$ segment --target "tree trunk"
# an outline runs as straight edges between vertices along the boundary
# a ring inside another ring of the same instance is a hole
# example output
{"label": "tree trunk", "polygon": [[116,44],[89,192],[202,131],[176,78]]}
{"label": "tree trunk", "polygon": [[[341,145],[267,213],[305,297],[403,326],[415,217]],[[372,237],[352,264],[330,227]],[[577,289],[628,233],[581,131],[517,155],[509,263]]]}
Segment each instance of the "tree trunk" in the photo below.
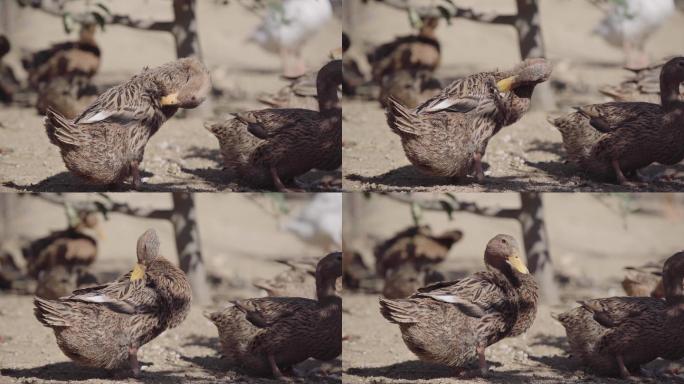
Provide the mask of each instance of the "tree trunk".
{"label": "tree trunk", "polygon": [[173,0],[174,20],[174,24],[171,31],[174,37],[176,47],[177,57],[179,58],[195,56],[201,60],[202,58],[197,28],[197,23],[195,10],[196,8],[196,0]]}
{"label": "tree trunk", "polygon": [[176,245],[180,267],[185,272],[192,287],[194,301],[201,305],[208,304],[210,301],[209,289],[207,281],[207,276],[202,256],[198,227],[196,220],[196,212],[194,198],[191,193],[181,192],[175,192],[172,194],[173,202],[173,211],[171,219],[174,228]]}
{"label": "tree trunk", "polygon": [[521,193],[521,213],[519,219],[522,227],[524,246],[527,257],[527,264],[530,271],[535,277],[540,287],[540,296],[543,303],[550,304],[556,304],[559,300],[558,290],[554,278],[554,271],[548,247],[547,234],[545,224],[542,198],[540,193],[534,192],[530,193]]}
{"label": "tree trunk", "polygon": [[[518,35],[520,53],[523,60],[530,58],[545,58],[546,55],[541,26],[539,10],[537,0],[516,0],[518,15],[514,25]],[[532,108],[543,110],[551,110],[556,108],[555,98],[550,86],[549,82],[538,84],[533,94]]]}

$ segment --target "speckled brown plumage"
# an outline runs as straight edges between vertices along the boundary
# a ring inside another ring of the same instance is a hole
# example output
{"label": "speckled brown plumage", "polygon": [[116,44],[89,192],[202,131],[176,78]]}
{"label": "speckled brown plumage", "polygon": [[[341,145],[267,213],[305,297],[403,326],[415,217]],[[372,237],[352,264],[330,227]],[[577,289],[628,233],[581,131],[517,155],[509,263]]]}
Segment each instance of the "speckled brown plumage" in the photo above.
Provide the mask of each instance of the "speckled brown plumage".
{"label": "speckled brown plumage", "polygon": [[145,145],[149,139],[160,127],[168,119],[180,108],[193,108],[202,103],[208,94],[210,83],[208,72],[202,63],[194,58],[183,58],[152,69],[146,69],[129,80],[104,92],[84,111],[75,120],[69,120],[52,110],[48,109],[45,121],[45,127],[51,142],[59,147],[66,166],[70,171],[89,182],[96,184],[119,184],[131,176],[134,188],[140,186],[139,166],[143,158]]}
{"label": "speckled brown plumage", "polygon": [[382,106],[386,108],[388,104],[388,99],[391,98],[398,102],[406,108],[414,108],[440,93],[442,88],[438,79],[434,78],[430,72],[424,71],[420,71],[414,74],[408,71],[401,71],[384,77],[381,82],[379,99]]}
{"label": "speckled brown plumage", "polygon": [[480,182],[484,180],[481,162],[490,138],[502,128],[515,122],[528,110],[532,93],[536,84],[547,80],[551,72],[551,65],[545,59],[529,59],[507,72],[487,72],[475,74],[454,82],[444,89],[441,93],[414,109],[409,109],[390,98],[387,113],[387,121],[392,131],[401,137],[404,151],[410,162],[420,170],[430,175],[457,178],[464,177],[473,170]]}
{"label": "speckled brown plumage", "polygon": [[337,88],[341,83],[341,60],[333,60],[320,69],[317,79],[317,89],[320,112],[302,109],[269,109],[237,113],[233,119],[218,123],[208,123],[204,126],[218,138],[224,162],[224,169],[228,170],[231,174],[255,186],[268,188],[275,187],[281,190],[296,177],[313,169],[332,170],[341,167],[341,139],[342,135],[341,108],[337,94]]}
{"label": "speckled brown plumage", "polygon": [[679,86],[684,80],[684,56],[670,60],[663,68],[660,79],[661,105],[637,102],[614,102],[580,107],[576,113],[548,120],[561,131],[568,159],[574,164],[591,176],[604,179],[612,179],[623,184],[628,182],[625,174],[629,175],[654,162],[669,165],[675,164],[684,159],[684,102],[679,100]]}
{"label": "speckled brown plumage", "polygon": [[444,281],[444,276],[439,272],[428,266],[418,267],[412,264],[404,264],[387,271],[383,280],[384,284],[382,288],[382,296],[389,299],[400,299],[409,297],[422,287],[439,282]]}
{"label": "speckled brown plumage", "polygon": [[76,291],[72,295],[55,300],[35,299],[35,316],[45,326],[53,329],[60,349],[70,358],[79,364],[112,370],[130,367],[134,375],[140,374],[136,353],[140,347],[153,339],[166,329],[178,326],[185,318],[189,310],[192,295],[189,283],[183,271],[158,254],[159,242],[155,230],[148,230],[139,238],[137,246],[138,263],[133,270],[112,283]]}
{"label": "speckled brown plumage", "polygon": [[61,265],[56,266],[56,267],[43,271],[38,275],[35,295],[44,299],[56,299],[71,294],[74,290],[88,288],[97,285],[97,278],[85,268],[80,266],[73,268],[68,268]]}
{"label": "speckled brown plumage", "polygon": [[36,104],[36,108],[40,114],[46,114],[47,110],[51,109],[58,113],[67,119],[75,119],[86,108],[97,99],[98,93],[97,88],[90,83],[89,80],[83,77],[78,77],[71,79],[60,77],[40,86],[38,90],[38,98]]}
{"label": "speckled brown plumage", "polygon": [[212,313],[207,316],[217,327],[224,357],[230,364],[242,367],[253,373],[261,375],[271,374],[276,377],[282,377],[282,370],[290,367],[311,357],[320,360],[329,360],[341,355],[341,298],[334,293],[335,279],[341,276],[341,253],[337,252],[328,255],[319,262],[316,273],[317,300],[287,297],[272,297],[234,301],[225,309]]}
{"label": "speckled brown plumage", "polygon": [[615,297],[580,301],[581,306],[561,314],[556,317],[566,329],[567,337],[574,355],[596,372],[603,375],[621,376],[626,378],[639,369],[640,365],[647,363],[658,357],[674,360],[684,357],[684,333],[681,329],[681,325],[684,320],[684,299],[682,285],[682,276],[684,276],[684,252],[679,252],[668,259],[664,264],[663,273],[666,300],[647,297]]}
{"label": "speckled brown plumage", "polygon": [[438,283],[421,289],[408,299],[390,300],[380,298],[381,314],[392,323],[399,324],[403,339],[408,348],[422,360],[447,365],[461,372],[477,362],[481,373],[486,373],[485,348],[506,337],[520,334],[530,327],[536,316],[537,286],[517,254],[517,242],[509,235],[497,235],[487,245],[485,252],[485,263],[488,269],[457,281]]}

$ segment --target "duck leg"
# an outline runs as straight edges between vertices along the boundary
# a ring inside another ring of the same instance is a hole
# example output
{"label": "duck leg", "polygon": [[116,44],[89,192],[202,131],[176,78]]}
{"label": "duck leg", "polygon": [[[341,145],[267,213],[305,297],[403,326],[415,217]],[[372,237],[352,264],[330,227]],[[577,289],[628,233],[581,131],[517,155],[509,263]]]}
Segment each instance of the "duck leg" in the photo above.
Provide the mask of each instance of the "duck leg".
{"label": "duck leg", "polygon": [[128,348],[130,366],[134,377],[139,377],[140,375],[140,366],[137,357],[138,348],[136,344],[133,344]]}
{"label": "duck leg", "polygon": [[479,183],[483,183],[485,180],[482,163],[482,156],[479,152],[475,152],[473,156],[474,165],[476,178]]}
{"label": "duck leg", "polygon": [[133,186],[134,190],[139,190],[141,186],[141,179],[139,165],[140,165],[138,161],[131,161],[130,164],[130,168]]}
{"label": "duck leg", "polygon": [[624,379],[628,379],[631,375],[628,369],[626,368],[622,355],[616,355],[616,361],[617,361],[620,372],[620,376]]}
{"label": "duck leg", "polygon": [[480,373],[483,377],[487,375],[488,371],[488,367],[486,362],[485,353],[486,345],[480,342],[476,348],[476,351],[478,355],[478,362]]}
{"label": "duck leg", "polygon": [[611,160],[611,164],[615,173],[618,183],[622,185],[627,185],[628,183],[627,179],[624,175],[621,169],[619,164],[619,160],[615,159]]}
{"label": "duck leg", "polygon": [[271,368],[272,372],[274,378],[279,379],[284,379],[285,377],[276,364],[274,356],[272,354],[268,354],[267,359],[268,357],[269,364]]}
{"label": "duck leg", "polygon": [[281,192],[288,192],[288,190],[280,178],[277,172],[277,170],[275,166],[271,165],[269,169],[270,169],[271,176],[274,184],[277,189]]}

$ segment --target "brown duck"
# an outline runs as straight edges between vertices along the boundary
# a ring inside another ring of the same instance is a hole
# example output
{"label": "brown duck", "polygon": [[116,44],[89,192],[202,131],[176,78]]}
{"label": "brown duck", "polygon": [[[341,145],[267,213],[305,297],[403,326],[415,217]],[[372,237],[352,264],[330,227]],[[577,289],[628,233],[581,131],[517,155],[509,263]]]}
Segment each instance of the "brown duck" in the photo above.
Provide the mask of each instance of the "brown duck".
{"label": "brown duck", "polygon": [[87,267],[95,261],[98,253],[98,243],[103,237],[98,213],[89,211],[81,211],[69,218],[70,222],[67,229],[53,232],[47,236],[33,241],[22,249],[27,265],[28,274],[33,277],[38,277],[41,272],[50,270],[58,266],[64,266],[69,270]]}
{"label": "brown duck", "polygon": [[410,162],[420,170],[430,175],[454,178],[461,178],[473,171],[479,181],[485,181],[481,161],[490,138],[502,128],[515,122],[529,109],[532,93],[536,85],[547,80],[551,72],[551,65],[545,59],[529,59],[507,72],[485,72],[472,75],[454,82],[437,95],[414,109],[409,109],[390,98],[387,113],[387,121],[392,131],[400,136],[405,153]]}
{"label": "brown duck", "polygon": [[282,191],[287,190],[286,184],[292,182],[294,178],[313,169],[334,170],[341,166],[341,107],[336,90],[341,83],[341,60],[333,60],[319,70],[316,82],[319,106],[319,112],[305,109],[269,109],[237,113],[233,119],[219,123],[208,123],[204,126],[218,138],[225,169],[241,179],[259,187],[275,187]]}
{"label": "brown duck", "polygon": [[379,99],[381,104],[385,109],[388,105],[388,99],[391,98],[407,108],[414,108],[440,93],[442,88],[439,80],[433,77],[431,73],[427,71],[419,71],[414,74],[408,71],[400,71],[390,76],[386,76],[381,82]]}
{"label": "brown duck", "polygon": [[647,297],[664,298],[665,294],[662,279],[662,268],[664,260],[656,263],[652,262],[636,267],[625,267],[626,274],[621,284],[625,292],[628,296]]}
{"label": "brown duck", "polygon": [[33,53],[22,58],[22,64],[29,75],[29,82],[33,87],[38,88],[40,84],[47,82],[59,77],[65,77],[69,79],[79,76],[90,78],[95,75],[99,68],[101,52],[94,38],[97,24],[83,24],[77,41],[67,42],[56,44],[44,50]]}
{"label": "brown duck", "polygon": [[83,77],[76,77],[72,79],[68,79],[64,77],[60,77],[52,80],[42,86],[38,90],[38,97],[36,105],[39,114],[45,115],[50,108],[67,119],[75,119],[84,110],[97,99],[98,93],[97,87],[91,84],[89,80]]}
{"label": "brown duck", "polygon": [[408,71],[414,75],[418,70],[433,73],[439,65],[441,57],[441,49],[440,44],[435,35],[435,31],[439,23],[439,18],[425,18],[421,20],[421,25],[417,35],[402,36],[388,43],[379,46],[366,56],[372,68],[372,77],[379,85],[387,76],[391,76],[400,71]]}
{"label": "brown duck", "polygon": [[152,69],[146,69],[126,82],[109,89],[75,119],[70,120],[49,109],[45,121],[45,127],[51,142],[60,148],[61,154],[67,168],[73,173],[91,183],[103,185],[118,185],[131,176],[134,189],[141,186],[140,168],[147,140],[180,108],[195,108],[204,101],[210,88],[210,81],[208,72],[202,63],[195,58],[183,58]]}
{"label": "brown duck", "polygon": [[111,370],[130,368],[135,377],[141,372],[137,358],[138,349],[168,328],[177,327],[185,318],[190,309],[191,289],[184,272],[159,254],[159,240],[154,230],[148,230],[139,239],[137,245],[138,262],[133,270],[112,283],[76,291],[71,295],[55,300],[47,300],[35,297],[35,317],[45,326],[53,329],[58,345],[64,354],[79,364]]}
{"label": "brown duck", "polygon": [[318,106],[316,82],[317,72],[309,72],[297,78],[291,79],[290,83],[282,88],[276,94],[264,94],[259,96],[258,100],[270,107],[275,108],[294,108],[312,110],[318,111]]}
{"label": "brown duck", "polygon": [[613,178],[621,184],[628,184],[627,176],[635,175],[638,170],[654,162],[669,165],[679,163],[684,157],[684,101],[679,100],[679,86],[684,80],[684,57],[677,57],[669,61],[663,66],[660,77],[661,105],[639,102],[614,102],[580,107],[577,112],[549,120],[561,133],[568,160],[591,175],[598,178]]}
{"label": "brown duck", "polygon": [[84,267],[78,266],[71,269],[61,265],[56,266],[56,267],[43,271],[38,275],[35,296],[45,299],[56,299],[71,294],[74,290],[88,288],[97,285],[97,278]]}
{"label": "brown duck", "polygon": [[391,300],[380,298],[380,312],[389,321],[399,325],[403,339],[408,348],[422,360],[445,365],[456,369],[457,373],[464,373],[477,362],[480,374],[487,374],[485,348],[507,337],[520,335],[530,327],[536,315],[537,295],[537,285],[518,255],[518,243],[512,236],[498,235],[488,242],[484,256],[486,271],[478,272],[461,280],[434,284],[420,289],[408,299]]}
{"label": "brown duck", "polygon": [[283,378],[282,371],[311,357],[320,360],[331,360],[341,354],[341,310],[342,302],[340,297],[335,294],[335,280],[342,275],[342,253],[336,252],[323,257],[317,266],[316,275],[317,300],[289,297],[270,297],[234,301],[227,308],[206,316],[217,326],[224,356],[231,364],[242,367],[255,374],[264,375],[270,374],[277,378]]}
{"label": "brown duck", "polygon": [[664,264],[663,273],[665,300],[648,297],[615,297],[580,301],[581,306],[556,316],[565,328],[572,353],[595,372],[604,375],[619,375],[624,378],[628,378],[632,372],[638,372],[641,365],[660,357],[671,360],[684,357],[684,334],[681,325],[684,320],[684,298],[682,287],[682,278],[684,274],[684,252],[679,252],[668,259]]}

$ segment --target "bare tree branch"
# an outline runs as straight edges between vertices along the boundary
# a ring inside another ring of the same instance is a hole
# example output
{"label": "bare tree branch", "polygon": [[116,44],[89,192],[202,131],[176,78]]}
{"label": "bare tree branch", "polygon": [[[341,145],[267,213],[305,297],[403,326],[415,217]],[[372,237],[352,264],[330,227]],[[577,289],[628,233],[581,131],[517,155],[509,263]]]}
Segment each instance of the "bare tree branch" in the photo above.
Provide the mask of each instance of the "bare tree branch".
{"label": "bare tree branch", "polygon": [[481,216],[490,217],[515,219],[519,219],[522,210],[515,208],[507,208],[481,207],[473,202],[466,202],[453,199],[430,200],[426,200],[412,197],[410,194],[393,193],[384,195],[393,200],[404,203],[411,204],[415,203],[421,208],[425,210],[432,210],[445,211],[445,205],[450,207],[452,211],[465,212]]}
{"label": "bare tree branch", "polygon": [[[127,15],[113,14],[102,14],[106,24],[116,25],[120,25],[136,29],[155,31],[165,31],[170,32],[174,24],[173,21],[164,21],[144,20],[134,19]],[[62,17],[67,13],[64,9],[64,2],[42,2],[39,4],[33,4],[32,8],[53,16]],[[79,23],[88,22],[96,22],[90,13],[86,13],[71,14],[72,18]]]}
{"label": "bare tree branch", "polygon": [[[512,14],[504,15],[493,12],[478,12],[470,8],[465,8],[445,3],[443,7],[423,6],[413,8],[417,14],[423,17],[435,17],[437,18],[445,16],[444,11],[448,12],[448,17],[453,18],[461,18],[472,21],[495,24],[514,25],[519,16]],[[393,8],[406,11],[412,8],[407,0],[378,0],[381,2]]]}
{"label": "bare tree branch", "polygon": [[102,194],[105,198],[101,200],[75,200],[67,199],[62,195],[45,193],[31,195],[39,198],[43,200],[54,204],[63,205],[68,202],[76,209],[80,210],[101,211],[112,212],[140,218],[146,218],[170,220],[173,210],[169,209],[152,209],[136,207],[132,207],[126,203],[115,202],[110,199],[106,195]]}

